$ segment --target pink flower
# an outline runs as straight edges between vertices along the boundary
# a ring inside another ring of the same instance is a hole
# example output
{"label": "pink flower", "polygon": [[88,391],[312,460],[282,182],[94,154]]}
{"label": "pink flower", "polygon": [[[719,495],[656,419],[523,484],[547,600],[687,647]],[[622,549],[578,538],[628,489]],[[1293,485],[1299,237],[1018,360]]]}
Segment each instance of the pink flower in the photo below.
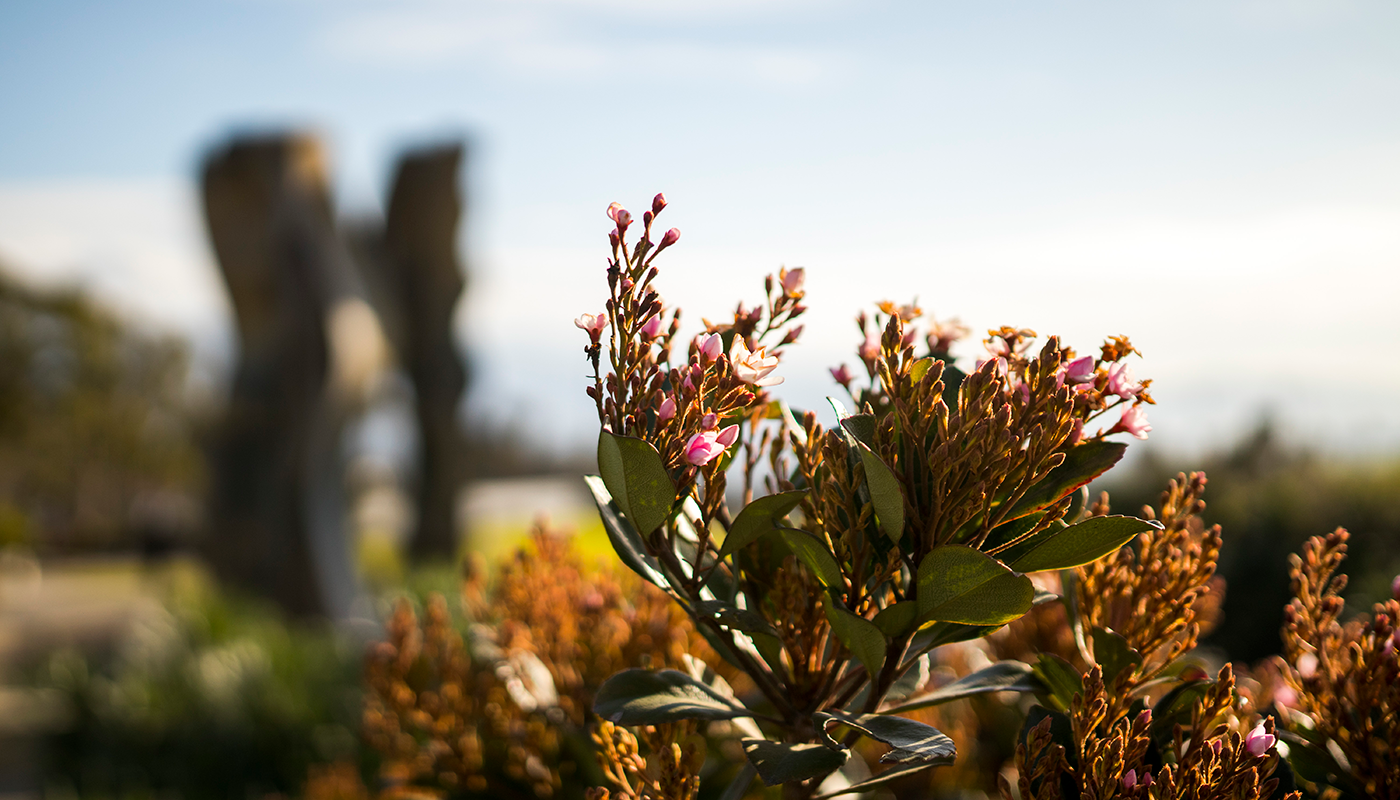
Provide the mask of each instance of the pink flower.
{"label": "pink flower", "polygon": [[663,423],[674,417],[676,413],[676,403],[672,397],[666,396],[659,406],[657,412],[657,421]]}
{"label": "pink flower", "polygon": [[607,313],[600,313],[596,315],[584,313],[575,319],[574,324],[579,328],[589,333],[592,340],[596,342],[599,338],[608,321]]}
{"label": "pink flower", "polygon": [[780,270],[780,279],[784,294],[790,297],[800,297],[802,293],[805,281],[805,268],[798,267],[791,270],[785,268]]}
{"label": "pink flower", "polygon": [[1137,775],[1135,769],[1130,768],[1126,772],[1123,777],[1121,782],[1123,787],[1129,789],[1133,788],[1137,786]]}
{"label": "pink flower", "polygon": [[848,387],[854,378],[844,363],[840,367],[829,369],[834,380],[844,387]]}
{"label": "pink flower", "polygon": [[777,356],[764,358],[764,347],[759,347],[755,352],[750,352],[742,336],[735,335],[729,356],[737,376],[745,383],[760,387],[773,386],[783,383],[783,377],[770,377],[769,374],[777,367],[779,360]]}
{"label": "pink flower", "polygon": [[702,417],[701,426],[701,430],[712,430],[717,428],[718,419],[717,415],[712,412],[706,414]]}
{"label": "pink flower", "polygon": [[1147,434],[1152,430],[1152,426],[1148,423],[1145,410],[1139,405],[1134,405],[1123,412],[1122,416],[1111,432],[1126,432],[1140,439],[1148,439]]}
{"label": "pink flower", "polygon": [[1255,757],[1261,757],[1274,746],[1277,737],[1266,732],[1262,723],[1248,734],[1245,740],[1245,747],[1248,753]]}
{"label": "pink flower", "polygon": [[738,425],[732,425],[720,430],[708,430],[697,433],[692,436],[685,446],[684,457],[687,463],[697,466],[703,466],[723,454],[727,448],[737,440],[738,432]]}
{"label": "pink flower", "polygon": [[657,314],[648,319],[644,324],[640,330],[641,335],[647,339],[654,339],[659,335],[662,324],[661,316]]}
{"label": "pink flower", "polygon": [[1063,381],[1073,385],[1081,384],[1093,380],[1095,373],[1094,360],[1093,356],[1084,356],[1068,364],[1063,374]]}
{"label": "pink flower", "polygon": [[619,231],[624,231],[631,221],[631,214],[618,203],[614,202],[608,207],[608,217],[617,224]]}
{"label": "pink flower", "polygon": [[1124,400],[1135,398],[1142,390],[1142,385],[1134,381],[1131,367],[1125,364],[1118,363],[1111,366],[1108,373],[1107,393],[1117,395]]}
{"label": "pink flower", "polygon": [[707,336],[702,334],[702,337],[699,343],[699,349],[702,361],[707,362],[713,361],[721,355],[723,346],[722,336],[719,334],[710,334]]}
{"label": "pink flower", "polygon": [[1298,696],[1296,691],[1291,687],[1285,684],[1281,684],[1273,691],[1272,698],[1273,703],[1281,708],[1295,708],[1297,705]]}
{"label": "pink flower", "polygon": [[1000,336],[993,336],[984,343],[988,353],[995,358],[1005,357],[1011,353],[1011,349],[1007,342]]}
{"label": "pink flower", "polygon": [[658,214],[666,207],[667,203],[664,193],[659,193],[653,198],[651,211],[654,215]]}

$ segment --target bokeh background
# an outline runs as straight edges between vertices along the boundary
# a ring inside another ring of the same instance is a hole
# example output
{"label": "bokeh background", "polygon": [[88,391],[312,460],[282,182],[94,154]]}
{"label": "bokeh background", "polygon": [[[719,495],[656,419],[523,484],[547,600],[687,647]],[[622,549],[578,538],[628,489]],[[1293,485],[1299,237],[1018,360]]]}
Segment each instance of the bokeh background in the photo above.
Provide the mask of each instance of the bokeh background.
{"label": "bokeh background", "polygon": [[[916,301],[939,320],[958,317],[975,331],[1008,323],[1058,335],[1084,350],[1111,334],[1130,334],[1153,385],[1152,434],[1107,483],[1123,512],[1150,500],[1176,470],[1206,468],[1213,480],[1206,520],[1225,525],[1226,614],[1213,644],[1248,661],[1272,653],[1287,587],[1283,559],[1305,537],[1343,524],[1354,531],[1353,603],[1383,597],[1400,565],[1400,83],[1400,7],[1384,2],[979,3],[577,0],[259,0],[12,3],[0,5],[0,555],[0,669],[7,749],[0,790],[53,796],[177,792],[238,797],[295,790],[307,764],[353,751],[359,649],[379,631],[385,595],[454,581],[454,559],[472,549],[488,562],[513,546],[536,513],[594,532],[576,476],[589,468],[596,429],[574,317],[601,308],[610,201],[640,210],[661,190],[684,239],[666,258],[666,299],[685,307],[692,326],[760,298],[762,275],[783,265],[807,268],[807,333],[782,368],[793,405],[818,409],[834,387],[826,368],[852,359],[855,312],[880,300]],[[318,220],[349,267],[309,323],[326,327],[327,392],[345,383],[318,474],[333,485],[329,533],[307,534],[311,554],[258,553],[288,575],[315,574],[319,600],[301,607],[283,590],[216,564],[238,369],[247,353],[206,216],[202,173],[231,143],[284,140],[313,143],[326,207]],[[414,403],[423,392],[367,264],[386,225],[401,157],[465,145],[452,172],[464,209],[450,240],[466,286],[444,337],[469,379],[450,407],[462,446],[451,476],[451,551],[413,549],[426,467]],[[134,744],[122,715],[141,715],[152,738]],[[953,353],[976,359],[976,335]]]}

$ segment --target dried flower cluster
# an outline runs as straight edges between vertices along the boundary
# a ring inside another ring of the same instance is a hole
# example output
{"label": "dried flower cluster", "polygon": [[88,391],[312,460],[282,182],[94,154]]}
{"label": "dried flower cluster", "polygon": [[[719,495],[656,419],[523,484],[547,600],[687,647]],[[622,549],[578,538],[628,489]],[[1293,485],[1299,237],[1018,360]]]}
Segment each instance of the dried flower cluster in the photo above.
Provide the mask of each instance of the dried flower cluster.
{"label": "dried flower cluster", "polygon": [[399,602],[388,624],[388,639],[371,650],[366,669],[367,698],[363,726],[366,741],[385,758],[384,776],[390,795],[461,791],[552,796],[561,786],[561,772],[579,768],[564,740],[585,741],[588,708],[602,679],[622,668],[637,665],[678,666],[689,651],[706,652],[686,619],[661,593],[630,575],[605,569],[587,574],[569,539],[539,529],[530,544],[502,568],[494,589],[487,594],[481,577],[466,581],[466,606],[477,621],[468,648],[442,596],[429,597],[420,623],[407,600]]}
{"label": "dried flower cluster", "polygon": [[1285,610],[1284,656],[1274,663],[1290,691],[1272,696],[1289,730],[1289,745],[1307,756],[1306,770],[1300,765],[1300,779],[1316,791],[1330,790],[1343,796],[1397,800],[1400,796],[1400,638],[1400,596],[1374,606],[1372,613],[1341,623],[1346,576],[1338,572],[1346,553],[1348,533],[1340,528],[1331,534],[1311,538],[1300,555],[1290,557],[1294,599]]}

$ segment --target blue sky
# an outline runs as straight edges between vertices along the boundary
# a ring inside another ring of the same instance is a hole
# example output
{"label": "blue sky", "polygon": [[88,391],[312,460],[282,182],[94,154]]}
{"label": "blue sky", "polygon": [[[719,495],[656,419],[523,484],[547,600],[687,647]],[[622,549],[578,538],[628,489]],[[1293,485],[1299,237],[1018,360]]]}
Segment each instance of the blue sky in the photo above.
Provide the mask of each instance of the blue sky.
{"label": "blue sky", "polygon": [[80,281],[135,316],[191,335],[214,365],[227,358],[227,316],[189,182],[202,151],[231,129],[312,125],[331,142],[342,209],[374,211],[393,155],[404,143],[456,133],[473,141],[468,248],[475,283],[461,325],[481,364],[475,407],[496,419],[532,414],[541,437],[583,441],[590,428],[588,404],[566,391],[579,344],[569,320],[601,292],[605,206],[614,199],[639,208],[658,189],[673,200],[667,215],[686,232],[665,282],[670,300],[713,317],[782,263],[809,267],[812,310],[808,344],[785,364],[795,400],[812,405],[830,388],[821,375],[853,345],[845,321],[860,303],[918,295],[924,307],[982,328],[1008,323],[1059,333],[1084,348],[1108,334],[1130,333],[1147,355],[1137,372],[1157,378],[1156,441],[1195,450],[1270,408],[1299,436],[1336,449],[1373,451],[1400,447],[1400,334],[1393,322],[1400,272],[1400,6],[1385,2],[978,3],[596,0],[316,0],[104,3],[9,0],[0,12],[0,259],[39,280]]}

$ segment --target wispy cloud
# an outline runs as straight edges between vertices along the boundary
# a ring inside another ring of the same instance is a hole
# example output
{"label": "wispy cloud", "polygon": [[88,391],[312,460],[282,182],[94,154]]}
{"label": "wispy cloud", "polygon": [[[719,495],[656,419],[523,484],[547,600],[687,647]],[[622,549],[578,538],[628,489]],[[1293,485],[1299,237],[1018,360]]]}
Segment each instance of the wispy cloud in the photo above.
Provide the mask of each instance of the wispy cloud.
{"label": "wispy cloud", "polygon": [[725,26],[739,20],[779,16],[795,4],[788,0],[760,0],[744,3],[721,0],[710,3],[656,3],[633,0],[524,0],[454,3],[416,0],[402,4],[364,3],[337,7],[316,35],[313,46],[324,55],[343,61],[413,69],[471,63],[533,77],[591,79],[622,73],[668,79],[732,80],[775,85],[801,85],[817,81],[837,73],[840,60],[835,54],[810,47],[743,43],[733,38],[693,35],[697,26]]}

